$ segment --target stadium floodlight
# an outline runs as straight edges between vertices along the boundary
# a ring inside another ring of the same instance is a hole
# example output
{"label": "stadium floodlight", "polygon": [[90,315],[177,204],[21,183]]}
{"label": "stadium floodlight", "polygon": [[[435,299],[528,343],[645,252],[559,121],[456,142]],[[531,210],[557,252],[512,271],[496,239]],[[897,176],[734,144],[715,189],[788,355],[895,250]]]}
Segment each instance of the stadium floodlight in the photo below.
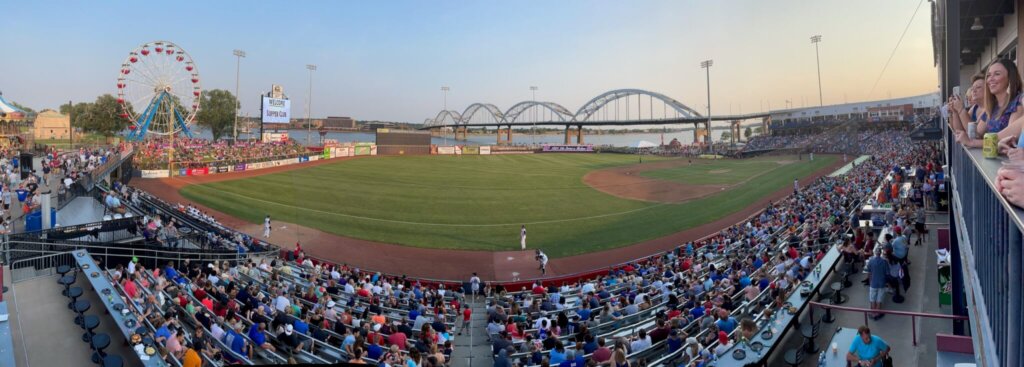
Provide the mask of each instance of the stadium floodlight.
{"label": "stadium floodlight", "polygon": [[311,122],[310,118],[311,114],[311,104],[312,82],[312,77],[313,73],[317,68],[317,66],[312,64],[307,64],[305,68],[309,70],[309,87],[307,99],[306,118],[307,129],[307,133],[306,146],[310,146],[311,132]]}
{"label": "stadium floodlight", "polygon": [[[443,110],[447,112],[447,104],[446,106],[447,95],[450,90],[450,87],[446,86],[441,86],[441,88],[440,88],[443,93]],[[444,125],[441,128],[444,141],[444,146],[447,146],[447,136]]]}
{"label": "stadium floodlight", "polygon": [[701,68],[706,69],[707,87],[707,103],[708,119],[706,123],[705,140],[709,147],[711,143],[711,125],[710,82],[710,67],[713,66],[713,59],[709,59],[701,62]]}
{"label": "stadium floodlight", "polygon": [[[537,118],[536,113],[536,106],[532,107],[534,111],[533,124],[531,135],[533,143],[531,144],[536,145],[536,122]],[[529,88],[532,94],[532,101],[536,103],[536,92],[539,88],[536,86],[530,86]]]}
{"label": "stadium floodlight", "polygon": [[817,70],[819,90],[819,106],[823,106],[823,102],[820,69],[820,58],[818,49],[818,45],[821,41],[822,37],[821,35],[815,35],[810,38],[812,43],[815,45]]}
{"label": "stadium floodlight", "polygon": [[233,141],[237,143],[238,131],[238,117],[240,106],[239,91],[240,79],[240,59],[247,56],[246,55],[245,51],[237,49],[233,50],[233,55],[236,56],[236,82],[235,99],[236,97],[234,120],[233,137]]}

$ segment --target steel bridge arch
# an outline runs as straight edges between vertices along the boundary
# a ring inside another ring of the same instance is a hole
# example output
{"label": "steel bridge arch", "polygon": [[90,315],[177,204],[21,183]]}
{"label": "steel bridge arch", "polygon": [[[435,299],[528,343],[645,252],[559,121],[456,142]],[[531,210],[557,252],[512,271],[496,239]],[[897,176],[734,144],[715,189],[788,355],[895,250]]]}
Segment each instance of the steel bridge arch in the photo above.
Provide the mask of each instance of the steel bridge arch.
{"label": "steel bridge arch", "polygon": [[471,120],[471,119],[477,112],[482,110],[488,112],[498,123],[505,122],[505,118],[504,115],[500,109],[494,105],[489,103],[473,103],[465,109],[461,115],[461,119],[460,120],[462,124],[468,124]]}
{"label": "steel bridge arch", "polygon": [[451,110],[443,110],[437,114],[433,120],[432,126],[442,126],[461,125],[463,124],[461,116],[458,112]]}
{"label": "steel bridge arch", "polygon": [[532,107],[539,106],[543,107],[549,110],[562,121],[568,122],[573,121],[574,115],[567,109],[559,104],[552,102],[529,101],[525,101],[516,104],[509,108],[504,114],[506,122],[511,123],[515,122],[521,113]]}
{"label": "steel bridge arch", "polygon": [[698,118],[703,117],[700,113],[676,100],[660,93],[637,89],[619,89],[606,92],[595,97],[582,106],[580,108],[572,118],[576,121],[586,121],[596,112],[609,103],[615,100],[636,95],[643,95],[652,97],[660,100],[672,108],[686,118]]}

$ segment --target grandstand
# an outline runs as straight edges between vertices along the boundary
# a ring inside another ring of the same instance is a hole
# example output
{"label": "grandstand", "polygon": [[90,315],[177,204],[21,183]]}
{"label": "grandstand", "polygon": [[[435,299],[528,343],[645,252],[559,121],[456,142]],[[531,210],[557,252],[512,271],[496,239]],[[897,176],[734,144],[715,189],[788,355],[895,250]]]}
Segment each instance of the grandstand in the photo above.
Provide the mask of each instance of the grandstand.
{"label": "grandstand", "polygon": [[[706,114],[662,94],[640,89],[616,89],[593,98],[575,113],[535,94],[504,112],[491,103],[473,103],[461,113],[448,109],[450,86],[441,87],[444,110],[421,127],[441,134],[380,129],[374,134],[322,130],[318,147],[308,126],[259,141],[227,136],[248,103],[226,91],[200,88],[198,72],[182,77],[195,99],[186,122],[175,109],[145,108],[144,117],[166,112],[172,130],[158,137],[102,131],[116,137],[92,146],[65,148],[29,144],[0,150],[0,366],[151,366],[308,365],[560,367],[857,366],[1024,366],[1023,282],[1024,184],[1024,147],[1010,148],[1017,135],[1007,130],[993,160],[965,132],[957,98],[942,103],[994,59],[1016,59],[1024,2],[934,0],[929,2],[941,92],[832,106],[818,78],[819,106],[734,114],[724,115],[717,93],[740,99],[763,94],[758,88],[796,89],[801,76],[779,81],[736,72],[743,85],[713,86],[712,60],[702,61],[697,87],[707,86]],[[316,65],[308,64],[308,93],[298,87],[280,112],[269,101],[259,109],[286,118],[303,102],[306,122],[357,111],[327,111],[314,87],[356,84],[314,82]],[[194,71],[195,63],[160,42],[131,53],[121,67],[117,88],[135,92],[122,83],[153,78],[128,67],[166,51],[168,69]],[[100,99],[69,123],[94,128],[113,117],[113,100],[131,117],[145,107],[120,95]],[[649,143],[658,129],[620,137],[639,141],[618,146],[583,144],[583,130],[649,125],[662,129],[662,144]],[[372,77],[358,92],[409,90],[401,56],[385,63],[396,74]],[[693,125],[693,141],[666,136],[669,127]],[[497,43],[483,33],[471,35],[520,56],[519,42]],[[407,96],[393,96],[381,111],[419,103]],[[1006,125],[1019,129],[1024,113],[1005,109]],[[476,136],[469,127],[493,128],[499,139]],[[236,78],[241,78],[246,52],[236,49]],[[283,44],[273,55],[285,60],[296,52]],[[519,78],[491,60],[497,76]],[[988,103],[1013,89],[998,84]],[[759,119],[742,141],[740,129],[752,119]],[[221,75],[204,74],[204,83],[220,83]],[[417,33],[394,38],[413,45]],[[731,138],[716,138],[728,122]],[[130,132],[150,122],[130,121]],[[367,104],[362,97],[335,103]],[[140,138],[120,143],[117,134]],[[622,70],[649,69],[626,63]]]}
{"label": "grandstand", "polygon": [[[568,277],[512,282],[419,279],[324,261],[297,248],[282,248],[222,225],[212,216],[188,204],[170,203],[132,186],[129,177],[96,177],[94,187],[79,198],[103,203],[100,221],[14,234],[8,240],[6,267],[13,290],[7,297],[63,306],[58,310],[22,307],[10,312],[23,320],[42,320],[49,311],[66,315],[61,327],[80,331],[23,346],[34,363],[73,364],[84,358],[109,359],[111,364],[186,365],[198,357],[204,365],[309,363],[330,364],[360,359],[371,365],[415,360],[427,365],[504,364],[535,366],[568,359],[603,361],[623,350],[625,359],[660,366],[766,362],[772,364],[813,359],[800,354],[832,336],[821,333],[794,346],[804,325],[820,330],[822,307],[862,290],[833,287],[860,273],[849,270],[866,260],[851,253],[851,237],[861,233],[862,210],[888,198],[889,182],[904,182],[913,187],[928,173],[925,163],[939,158],[933,144],[911,142],[906,127],[867,132],[828,130],[832,139],[855,142],[841,147],[800,142],[821,138],[811,135],[773,143],[775,148],[868,155],[829,177],[823,177],[747,219],[708,237],[601,271]],[[868,216],[872,235],[886,233],[896,223]],[[77,352],[49,356],[41,351],[62,343],[77,344]]]}

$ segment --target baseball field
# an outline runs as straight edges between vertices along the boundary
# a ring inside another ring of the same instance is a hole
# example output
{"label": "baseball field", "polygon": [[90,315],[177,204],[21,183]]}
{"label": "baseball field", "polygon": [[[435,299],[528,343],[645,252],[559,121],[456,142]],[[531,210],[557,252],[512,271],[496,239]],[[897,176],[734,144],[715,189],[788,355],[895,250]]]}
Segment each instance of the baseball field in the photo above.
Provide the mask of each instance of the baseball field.
{"label": "baseball field", "polygon": [[624,246],[689,229],[726,217],[777,191],[792,187],[793,180],[811,175],[833,165],[837,158],[822,155],[813,161],[799,160],[794,156],[775,156],[738,160],[694,160],[645,157],[640,165],[636,156],[612,154],[537,154],[529,155],[377,157],[350,160],[241,179],[184,186],[179,193],[187,199],[252,223],[261,223],[267,213],[276,221],[298,224],[341,236],[417,247],[497,251],[518,250],[520,225],[527,225],[529,248],[543,248],[551,257],[562,257]]}

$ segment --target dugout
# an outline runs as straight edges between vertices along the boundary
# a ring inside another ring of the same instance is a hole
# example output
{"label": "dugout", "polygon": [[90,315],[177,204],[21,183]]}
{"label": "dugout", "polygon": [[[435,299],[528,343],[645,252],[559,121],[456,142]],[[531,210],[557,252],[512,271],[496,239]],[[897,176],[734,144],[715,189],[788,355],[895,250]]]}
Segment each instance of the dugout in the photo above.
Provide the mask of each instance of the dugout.
{"label": "dugout", "polygon": [[409,131],[400,131],[382,128],[376,130],[377,155],[430,155],[431,136],[429,132]]}

